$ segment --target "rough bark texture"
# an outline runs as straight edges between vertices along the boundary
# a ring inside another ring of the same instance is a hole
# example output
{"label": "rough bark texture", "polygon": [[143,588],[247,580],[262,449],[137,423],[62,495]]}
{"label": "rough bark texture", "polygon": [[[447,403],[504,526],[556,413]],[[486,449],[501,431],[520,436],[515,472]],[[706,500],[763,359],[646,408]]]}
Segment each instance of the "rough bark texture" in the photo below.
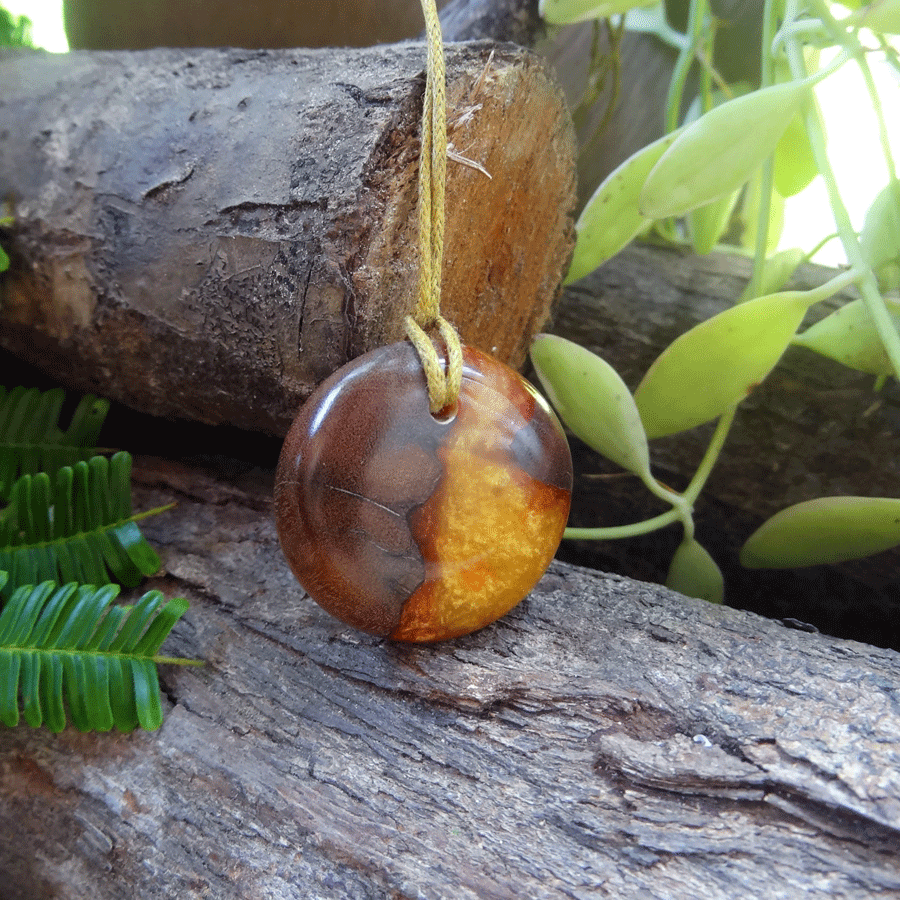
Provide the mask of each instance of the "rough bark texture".
{"label": "rough bark texture", "polygon": [[900,702],[900,655],[791,629],[749,614],[680,597],[661,588],[555,563],[531,596],[508,617],[476,635],[433,647],[397,646],[349,631],[314,605],[294,583],[278,550],[270,509],[270,472],[220,480],[173,463],[145,460],[137,468],[140,507],[177,498],[178,508],[144,524],[164,557],[164,571],[153,583],[193,601],[164,650],[206,659],[203,669],[164,669],[168,715],[160,732],[125,735],[0,731],[0,869],[4,900],[159,898],[517,898],[851,898],[896,897],[900,891]]}
{"label": "rough bark texture", "polygon": [[[15,199],[16,225],[11,238],[12,269],[3,280],[0,342],[73,386],[97,390],[144,410],[284,433],[298,405],[316,383],[353,356],[400,337],[417,293],[416,183],[424,46],[406,44],[354,51],[161,50],[138,53],[8,54],[0,58],[0,195]],[[452,46],[447,52],[449,135],[456,151],[484,166],[490,177],[459,161],[449,163],[443,308],[467,341],[519,366],[532,335],[544,322],[570,256],[574,183],[573,139],[564,101],[539,61],[522,49],[483,45]]]}
{"label": "rough bark texture", "polygon": [[440,16],[443,33],[458,41],[488,39],[499,41],[508,41],[530,48],[545,30],[538,9],[538,0],[451,0],[441,9]]}
{"label": "rough bark texture", "polygon": [[[824,495],[896,496],[900,475],[900,390],[893,380],[878,394],[872,392],[873,379],[803,349],[790,348],[772,374],[743,403],[722,454],[695,509],[700,537],[725,572],[728,602],[779,617],[798,617],[828,632],[900,648],[900,552],[895,550],[842,566],[780,572],[742,569],[736,558],[743,542],[762,521],[789,504]],[[634,389],[656,356],[681,333],[733,304],[749,281],[750,263],[745,257],[724,255],[694,256],[668,249],[634,245],[564,292],[552,330],[600,353]],[[614,468],[575,442],[577,476],[571,524],[608,525],[641,520],[664,510],[635,479],[614,476]],[[564,545],[567,559],[649,580],[664,581],[669,561],[681,536],[675,528],[636,540]],[[701,460],[712,431],[711,424],[651,443],[656,475],[678,489],[684,488]],[[798,271],[792,286],[801,289],[826,282],[834,271],[807,265]],[[840,297],[811,311],[809,321],[823,316],[841,301]]]}

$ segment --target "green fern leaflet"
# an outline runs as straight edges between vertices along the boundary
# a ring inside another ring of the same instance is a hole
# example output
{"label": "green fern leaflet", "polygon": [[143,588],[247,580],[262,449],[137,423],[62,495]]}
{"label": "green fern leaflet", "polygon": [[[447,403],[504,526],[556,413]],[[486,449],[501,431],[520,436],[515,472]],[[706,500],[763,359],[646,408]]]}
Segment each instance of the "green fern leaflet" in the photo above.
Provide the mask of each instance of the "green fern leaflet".
{"label": "green fern leaflet", "polygon": [[8,571],[10,584],[0,594],[6,598],[17,586],[51,581],[100,585],[114,580],[129,587],[137,586],[143,576],[154,574],[160,568],[160,559],[141,533],[136,520],[160,511],[156,510],[136,516],[132,514],[130,482],[131,456],[121,451],[108,460],[100,456],[59,469],[53,483],[46,473],[21,476],[13,486],[9,505],[0,516],[0,570]]}
{"label": "green fern leaflet", "polygon": [[0,502],[8,502],[14,484],[21,475],[46,472],[52,477],[60,468],[94,456],[96,442],[110,405],[109,401],[89,395],[84,396],[79,403],[66,430],[58,426],[65,396],[61,388],[42,392],[33,388],[18,387],[8,392],[6,388],[0,387]]}
{"label": "green fern leaflet", "polygon": [[82,731],[117,729],[126,733],[139,725],[150,730],[158,728],[163,718],[156,665],[161,662],[198,665],[195,661],[157,656],[160,646],[189,605],[182,597],[166,601],[159,591],[146,592],[133,606],[112,605],[120,589],[112,584],[101,588],[72,584],[60,587],[50,581],[36,587],[24,586],[15,591],[0,615],[0,722],[10,727],[18,725],[21,716],[32,727],[46,726],[53,732],[63,731],[67,723],[66,708],[76,728]]}

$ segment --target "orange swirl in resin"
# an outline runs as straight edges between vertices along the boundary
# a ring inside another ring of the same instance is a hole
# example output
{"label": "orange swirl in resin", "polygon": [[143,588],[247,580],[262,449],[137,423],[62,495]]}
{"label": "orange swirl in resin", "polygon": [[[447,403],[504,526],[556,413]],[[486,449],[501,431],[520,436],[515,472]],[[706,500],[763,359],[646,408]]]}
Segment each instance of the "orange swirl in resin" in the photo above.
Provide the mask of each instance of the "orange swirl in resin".
{"label": "orange swirl in resin", "polygon": [[570,506],[573,465],[560,423],[541,396],[517,372],[476,350],[465,346],[462,388],[457,408],[449,417],[432,417],[420,361],[410,343],[386,346],[356,359],[323,382],[300,411],[284,443],[276,476],[275,497],[277,525],[282,548],[296,577],[312,598],[336,617],[360,630],[404,641],[434,641],[471,633],[505,614],[530,592],[549,564],[561,540]]}

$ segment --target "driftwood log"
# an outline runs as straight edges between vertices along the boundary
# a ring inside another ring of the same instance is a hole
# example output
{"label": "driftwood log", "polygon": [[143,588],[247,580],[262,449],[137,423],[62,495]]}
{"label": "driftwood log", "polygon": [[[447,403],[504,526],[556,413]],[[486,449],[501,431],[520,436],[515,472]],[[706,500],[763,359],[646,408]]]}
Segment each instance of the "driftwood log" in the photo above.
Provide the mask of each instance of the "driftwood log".
{"label": "driftwood log", "polygon": [[[425,49],[417,43],[358,50],[297,51],[163,50],[140,53],[7,54],[0,58],[0,196],[13,199],[16,221],[10,237],[13,267],[0,284],[0,344],[76,387],[97,390],[143,410],[284,433],[299,403],[324,376],[363,351],[400,338],[417,296],[416,177]],[[564,99],[539,59],[513,46],[467,44],[447,49],[449,137],[456,152],[485,170],[452,158],[448,175],[443,309],[468,341],[517,366],[523,362],[530,338],[544,323],[571,253],[575,175],[573,137]]]}
{"label": "driftwood log", "polygon": [[900,654],[797,630],[742,612],[687,599],[655,586],[555,563],[530,597],[508,617],[476,635],[437,646],[399,646],[352,632],[316,607],[294,582],[278,550],[271,514],[271,472],[252,471],[225,479],[171,462],[143,459],[136,468],[141,508],[177,498],[177,508],[143,524],[164,558],[164,570],[151,584],[192,599],[192,606],[163,649],[205,659],[203,669],[163,669],[167,717],[160,731],[123,736],[0,730],[0,879],[4,900],[203,898],[290,900],[353,898],[718,898],[886,898],[900,894]]}
{"label": "driftwood log", "polygon": [[539,12],[539,0],[450,0],[445,4],[438,3],[443,34],[457,41],[489,39],[502,42],[507,41],[531,48],[545,35],[545,26]]}

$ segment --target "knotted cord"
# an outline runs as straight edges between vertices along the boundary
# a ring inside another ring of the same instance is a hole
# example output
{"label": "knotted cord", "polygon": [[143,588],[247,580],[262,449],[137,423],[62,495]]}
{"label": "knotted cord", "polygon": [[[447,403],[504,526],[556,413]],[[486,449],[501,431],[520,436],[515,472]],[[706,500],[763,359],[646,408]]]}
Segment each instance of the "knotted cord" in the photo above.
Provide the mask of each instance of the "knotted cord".
{"label": "knotted cord", "polygon": [[[440,304],[445,212],[444,203],[447,152],[445,70],[443,43],[435,0],[421,0],[426,25],[427,39],[426,85],[423,106],[418,187],[418,211],[420,262],[419,295],[414,313],[406,318],[406,333],[419,355],[426,377],[431,412],[437,413],[455,404],[459,395],[462,377],[462,350],[459,336],[455,329],[440,313]],[[436,326],[446,348],[447,362],[445,371],[439,354],[427,332]]]}

